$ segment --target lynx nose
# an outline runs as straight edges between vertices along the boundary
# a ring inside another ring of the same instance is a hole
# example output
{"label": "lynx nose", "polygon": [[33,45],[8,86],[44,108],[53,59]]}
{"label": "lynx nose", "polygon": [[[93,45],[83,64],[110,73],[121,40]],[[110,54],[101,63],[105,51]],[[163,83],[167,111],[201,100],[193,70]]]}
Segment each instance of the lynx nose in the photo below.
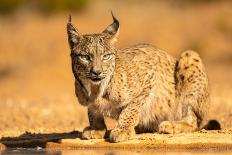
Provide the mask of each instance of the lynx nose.
{"label": "lynx nose", "polygon": [[91,71],[93,75],[98,76],[103,72],[99,69],[92,69],[92,71]]}

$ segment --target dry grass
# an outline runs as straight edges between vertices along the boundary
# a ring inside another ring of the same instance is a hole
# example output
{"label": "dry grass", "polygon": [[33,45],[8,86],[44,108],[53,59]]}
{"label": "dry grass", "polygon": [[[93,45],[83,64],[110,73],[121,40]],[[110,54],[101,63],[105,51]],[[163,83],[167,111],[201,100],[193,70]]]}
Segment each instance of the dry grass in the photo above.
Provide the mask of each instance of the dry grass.
{"label": "dry grass", "polygon": [[[70,64],[69,52],[65,27],[67,18],[67,14],[59,14],[47,16],[43,16],[27,12],[18,12],[14,17],[0,17],[0,107],[0,136],[15,136],[27,131],[44,133],[70,131],[76,129],[81,129],[87,125],[87,117],[85,109],[78,104],[74,94],[74,80],[72,76]],[[231,95],[232,91],[232,46],[231,42],[232,36],[232,7],[231,3],[219,3],[205,4],[188,7],[178,7],[159,2],[153,2],[140,4],[128,2],[99,1],[93,4],[84,12],[77,14],[73,14],[73,21],[82,33],[88,33],[101,32],[111,21],[109,12],[109,8],[114,8],[115,13],[121,22],[121,32],[119,38],[118,47],[123,47],[140,42],[146,42],[157,46],[167,51],[174,56],[178,56],[180,52],[186,49],[192,48],[198,51],[202,56],[205,62],[210,77],[212,90],[211,94],[212,100],[212,104],[210,114],[210,118],[215,118],[220,120],[224,128],[232,128],[232,99]]]}

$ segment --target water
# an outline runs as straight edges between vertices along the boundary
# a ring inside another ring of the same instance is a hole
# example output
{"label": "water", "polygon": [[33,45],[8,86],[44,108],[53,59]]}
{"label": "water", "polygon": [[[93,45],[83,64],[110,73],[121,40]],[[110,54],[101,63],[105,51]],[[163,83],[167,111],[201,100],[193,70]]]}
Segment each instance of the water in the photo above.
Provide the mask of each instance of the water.
{"label": "water", "polygon": [[20,148],[22,149],[8,149],[0,152],[1,155],[47,155],[212,155],[231,155],[232,153],[232,151],[226,150],[222,151],[208,150],[203,150],[179,151],[172,151],[150,150],[144,150],[146,149],[138,150],[113,150],[107,149],[109,150],[94,149],[90,150],[92,149],[85,150],[87,149],[71,150],[48,150],[40,148],[34,149],[24,149]]}

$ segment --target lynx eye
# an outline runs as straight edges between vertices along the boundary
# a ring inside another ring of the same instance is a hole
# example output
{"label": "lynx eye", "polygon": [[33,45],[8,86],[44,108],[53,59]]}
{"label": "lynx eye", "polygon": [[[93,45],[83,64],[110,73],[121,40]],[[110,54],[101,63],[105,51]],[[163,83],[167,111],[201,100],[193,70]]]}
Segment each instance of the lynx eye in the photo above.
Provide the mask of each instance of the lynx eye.
{"label": "lynx eye", "polygon": [[104,55],[103,56],[103,60],[106,61],[111,59],[113,55],[114,54],[106,54]]}
{"label": "lynx eye", "polygon": [[78,58],[83,61],[87,62],[91,61],[91,59],[89,55],[78,55]]}

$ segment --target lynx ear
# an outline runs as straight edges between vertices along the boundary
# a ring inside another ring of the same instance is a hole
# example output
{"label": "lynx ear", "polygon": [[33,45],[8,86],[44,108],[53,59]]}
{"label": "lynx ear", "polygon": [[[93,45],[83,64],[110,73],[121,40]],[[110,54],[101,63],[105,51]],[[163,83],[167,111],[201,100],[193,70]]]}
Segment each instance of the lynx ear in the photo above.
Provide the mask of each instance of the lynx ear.
{"label": "lynx ear", "polygon": [[68,40],[71,50],[74,46],[74,45],[78,44],[83,37],[82,36],[75,28],[71,22],[71,16],[69,16],[69,21],[68,19],[67,28]]}
{"label": "lynx ear", "polygon": [[113,23],[106,28],[103,32],[103,33],[108,34],[109,38],[110,36],[109,40],[110,38],[110,43],[112,44],[117,41],[117,37],[119,33],[119,22],[115,17],[113,14],[112,10],[111,13],[113,19]]}

